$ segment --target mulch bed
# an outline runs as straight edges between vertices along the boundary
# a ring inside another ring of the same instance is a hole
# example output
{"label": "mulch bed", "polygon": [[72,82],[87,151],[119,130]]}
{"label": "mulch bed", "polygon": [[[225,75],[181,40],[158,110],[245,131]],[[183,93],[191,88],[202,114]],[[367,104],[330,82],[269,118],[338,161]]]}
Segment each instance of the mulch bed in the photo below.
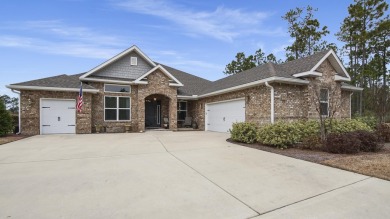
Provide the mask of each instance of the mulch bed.
{"label": "mulch bed", "polygon": [[241,143],[233,141],[229,139],[227,141],[235,144],[256,149],[265,151],[290,157],[307,161],[325,165],[334,167],[370,176],[381,178],[390,181],[390,143],[386,143],[384,147],[380,151],[376,152],[362,152],[355,154],[334,154],[326,152],[320,151],[305,150],[296,148],[280,149],[274,147],[263,145],[258,143],[250,144]]}
{"label": "mulch bed", "polygon": [[25,138],[30,137],[30,135],[19,135],[13,134],[9,134],[5,136],[0,136],[0,145],[1,145],[15,141]]}

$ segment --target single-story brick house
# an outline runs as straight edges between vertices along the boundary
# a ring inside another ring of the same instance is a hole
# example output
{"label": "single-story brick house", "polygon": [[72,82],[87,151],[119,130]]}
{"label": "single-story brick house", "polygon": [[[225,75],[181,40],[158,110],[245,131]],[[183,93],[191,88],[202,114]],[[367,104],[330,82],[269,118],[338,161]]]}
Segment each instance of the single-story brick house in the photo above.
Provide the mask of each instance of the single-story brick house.
{"label": "single-story brick house", "polygon": [[[260,125],[280,120],[316,119],[318,115],[313,98],[315,88],[324,83],[333,84],[334,98],[340,100],[335,118],[349,118],[351,114],[350,102],[351,92],[362,89],[343,83],[350,81],[350,77],[335,53],[331,50],[316,53],[308,57],[280,64],[268,63],[216,81],[210,81],[153,61],[136,46],[133,46],[85,73],[72,75],[62,75],[8,85],[7,87],[20,92],[20,129],[22,133],[31,135],[57,133],[90,133],[98,126],[106,127],[107,132],[124,132],[126,128],[137,133],[149,128],[164,127],[175,130],[183,126],[184,121],[190,122],[202,130],[226,132],[230,129],[233,122],[240,121],[254,122]],[[84,106],[81,112],[77,112],[75,107],[80,87],[82,81]],[[321,106],[327,115],[330,102],[327,87],[321,97]]]}

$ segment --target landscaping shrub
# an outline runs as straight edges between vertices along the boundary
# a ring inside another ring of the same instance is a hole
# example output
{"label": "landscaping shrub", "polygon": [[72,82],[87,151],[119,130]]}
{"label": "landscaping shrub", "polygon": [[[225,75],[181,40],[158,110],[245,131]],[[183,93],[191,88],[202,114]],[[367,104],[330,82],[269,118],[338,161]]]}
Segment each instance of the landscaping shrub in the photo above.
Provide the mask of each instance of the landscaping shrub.
{"label": "landscaping shrub", "polygon": [[369,131],[373,131],[366,123],[359,121],[355,119],[345,119],[341,120],[335,119],[329,120],[331,119],[327,119],[325,122],[326,127],[328,128],[328,132],[331,133],[343,133],[356,131],[360,130]]}
{"label": "landscaping shrub", "polygon": [[264,126],[258,132],[257,140],[262,143],[268,145],[275,146],[279,148],[286,148],[291,145],[298,143],[301,139],[301,132],[299,129],[300,125],[298,125],[295,123],[277,122],[277,123]]}
{"label": "landscaping shrub", "polygon": [[381,140],[377,134],[372,132],[364,131],[354,131],[356,132],[352,132],[352,133],[356,138],[360,140],[361,144],[360,145],[360,150],[366,152],[375,152],[380,150],[383,146],[383,144]]}
{"label": "landscaping shrub", "polygon": [[320,136],[316,135],[312,135],[310,136],[304,137],[301,143],[300,143],[296,146],[301,149],[314,150],[323,150],[323,144],[321,139]]}
{"label": "landscaping shrub", "polygon": [[11,115],[6,109],[5,105],[1,99],[0,102],[0,136],[6,135],[7,134],[11,131],[13,127],[13,123]]}
{"label": "landscaping shrub", "polygon": [[232,125],[232,129],[230,130],[231,138],[232,140],[245,143],[253,143],[256,141],[257,137],[257,127],[256,125],[252,123],[241,122],[239,123],[235,123]]}
{"label": "landscaping shrub", "polygon": [[348,132],[349,133],[330,133],[327,137],[326,145],[325,146],[325,150],[331,153],[346,154],[358,153],[360,150],[361,141],[352,133]]}
{"label": "landscaping shrub", "polygon": [[390,123],[381,123],[383,124],[379,124],[376,131],[377,135],[385,142],[390,142]]}
{"label": "landscaping shrub", "polygon": [[378,119],[374,116],[358,116],[354,117],[354,119],[360,122],[362,122],[369,126],[372,130],[376,129],[376,128],[378,124]]}

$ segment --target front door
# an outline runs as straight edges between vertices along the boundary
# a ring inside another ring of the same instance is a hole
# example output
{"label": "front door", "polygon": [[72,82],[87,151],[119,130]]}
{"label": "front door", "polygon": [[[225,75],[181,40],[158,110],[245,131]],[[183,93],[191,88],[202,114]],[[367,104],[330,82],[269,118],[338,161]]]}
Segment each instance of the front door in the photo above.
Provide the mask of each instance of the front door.
{"label": "front door", "polygon": [[146,100],[145,103],[145,127],[148,128],[157,128],[161,127],[161,101],[157,100]]}

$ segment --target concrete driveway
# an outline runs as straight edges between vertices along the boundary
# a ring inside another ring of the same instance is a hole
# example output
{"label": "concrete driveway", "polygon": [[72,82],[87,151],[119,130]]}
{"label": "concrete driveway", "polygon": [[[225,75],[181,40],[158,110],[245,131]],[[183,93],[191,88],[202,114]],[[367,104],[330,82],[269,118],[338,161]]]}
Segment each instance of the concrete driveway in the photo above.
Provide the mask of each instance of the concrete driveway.
{"label": "concrete driveway", "polygon": [[390,182],[270,153],[231,144],[225,141],[227,134],[208,132],[146,132],[148,133],[120,134],[61,135],[37,136],[0,146],[0,218],[203,218],[390,218]]}

